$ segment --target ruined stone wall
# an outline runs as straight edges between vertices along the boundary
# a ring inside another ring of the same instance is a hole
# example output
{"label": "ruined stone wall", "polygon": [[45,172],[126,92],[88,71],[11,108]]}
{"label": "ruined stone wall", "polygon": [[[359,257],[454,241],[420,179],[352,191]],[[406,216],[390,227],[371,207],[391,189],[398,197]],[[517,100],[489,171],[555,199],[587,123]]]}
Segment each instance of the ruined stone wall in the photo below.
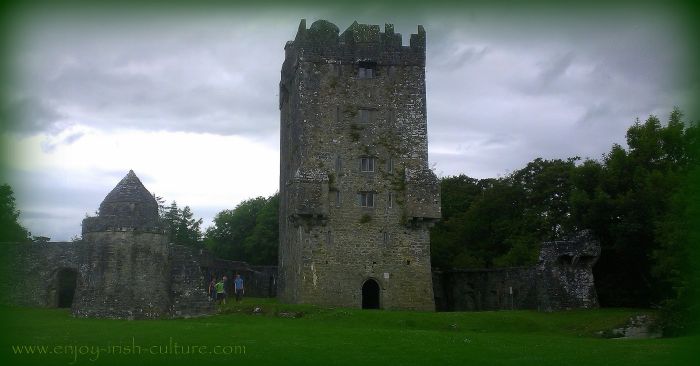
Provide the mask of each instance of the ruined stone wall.
{"label": "ruined stone wall", "polygon": [[594,280],[592,268],[599,258],[601,251],[600,243],[594,239],[590,230],[583,230],[563,240],[546,242],[542,244],[537,270],[539,275],[538,285],[539,303],[540,308],[547,311],[560,309],[581,308],[594,308],[599,306]]}
{"label": "ruined stone wall", "polygon": [[435,293],[437,309],[441,311],[472,311],[526,309],[538,309],[537,284],[538,277],[534,268],[515,268],[489,269],[465,269],[434,272]]}
{"label": "ruined stone wall", "polygon": [[45,307],[57,307],[58,273],[63,270],[74,270],[77,274],[74,299],[71,308],[73,315],[83,317],[138,319],[203,315],[214,311],[213,304],[208,300],[202,270],[191,249],[166,243],[164,236],[160,234],[124,232],[101,236],[97,235],[98,242],[84,242],[31,244],[8,244],[8,258],[12,258],[5,271],[8,275],[2,283],[3,303],[22,306]]}
{"label": "ruined stone wall", "polygon": [[278,276],[277,271],[277,266],[251,266],[252,271],[248,278],[244,278],[246,291],[245,295],[252,297],[277,297],[277,280]]}
{"label": "ruined stone wall", "polygon": [[8,305],[36,307],[57,307],[57,285],[56,277],[59,270],[66,269],[79,271],[82,263],[86,263],[88,244],[80,242],[55,242],[53,243],[3,243],[3,274],[3,278],[0,282],[0,292],[2,296],[2,303]]}
{"label": "ruined stone wall", "polygon": [[[362,284],[369,279],[377,280],[381,289],[381,308],[434,309],[433,301],[428,227],[431,221],[440,217],[438,181],[428,168],[425,84],[425,34],[422,28],[411,38],[411,46],[402,46],[401,38],[388,24],[383,34],[378,26],[354,24],[340,36],[336,25],[323,21],[315,22],[308,30],[303,20],[295,40],[287,43],[280,85],[281,150],[280,169],[280,232],[278,293],[281,301],[360,307]],[[372,193],[373,207],[362,207],[359,196],[363,192]],[[374,167],[370,172],[361,170],[361,158],[372,158]],[[359,68],[372,68],[373,77],[360,77]]]}
{"label": "ruined stone wall", "polygon": [[186,317],[210,314],[214,312],[214,306],[208,297],[206,277],[198,259],[197,250],[185,246],[169,244],[170,277],[169,282],[170,286],[169,291],[170,302],[168,312],[169,315],[175,317]]}
{"label": "ruined stone wall", "polygon": [[170,272],[169,249],[165,235],[145,233],[119,232],[106,232],[104,233],[92,233],[95,241],[86,247],[86,261],[81,263],[76,294],[72,309],[74,315],[84,317],[120,318],[158,318],[167,314],[170,302]]}
{"label": "ruined stone wall", "polygon": [[592,237],[590,231],[584,230],[573,235],[567,239],[542,243],[538,264],[532,267],[489,269],[456,269],[434,272],[435,294],[439,310],[448,311],[499,310],[508,309],[534,309],[544,311],[590,308],[598,307],[592,268],[600,254],[600,243]]}

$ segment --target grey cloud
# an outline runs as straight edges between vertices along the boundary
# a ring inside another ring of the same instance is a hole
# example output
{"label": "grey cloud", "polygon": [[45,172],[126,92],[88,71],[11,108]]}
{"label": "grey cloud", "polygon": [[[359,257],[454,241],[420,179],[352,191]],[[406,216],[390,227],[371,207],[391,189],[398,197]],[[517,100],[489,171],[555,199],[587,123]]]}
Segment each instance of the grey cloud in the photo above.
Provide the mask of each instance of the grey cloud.
{"label": "grey cloud", "polygon": [[542,88],[547,86],[565,73],[574,60],[574,56],[573,52],[567,52],[566,54],[552,57],[552,58],[546,61],[542,62],[542,68],[539,74],[539,79]]}
{"label": "grey cloud", "polygon": [[[62,129],[75,122],[103,130],[126,128],[242,135],[275,146],[278,142],[277,86],[285,42],[293,38],[300,18],[307,17],[307,24],[325,17],[343,30],[354,20],[372,24],[394,23],[406,44],[417,23],[425,26],[427,33],[427,97],[431,162],[443,176],[463,173],[480,178],[503,175],[520,168],[533,158],[600,157],[614,143],[624,143],[624,134],[635,118],[657,113],[663,121],[674,104],[689,112],[696,79],[684,78],[686,47],[672,23],[658,13],[641,14],[626,10],[601,14],[574,14],[549,11],[544,15],[514,15],[479,9],[404,15],[394,9],[372,8],[363,14],[325,10],[271,15],[253,12],[213,17],[152,21],[147,16],[129,26],[109,21],[83,28],[59,19],[35,25],[14,60],[24,80],[18,89],[22,92],[25,111],[36,114],[22,125],[23,132],[46,131],[60,141]],[[32,176],[17,204],[39,213],[43,207],[67,207],[76,212],[92,212],[113,186],[95,187],[87,184],[77,187],[53,185],[62,172],[42,172]],[[208,222],[219,209],[193,207]],[[126,173],[103,171],[95,175],[109,174],[114,183]],[[72,235],[57,225],[53,236],[67,238]],[[79,232],[79,216],[63,223]],[[146,184],[149,172],[136,172]],[[35,228],[52,224],[48,218]],[[64,138],[67,144],[78,136]]]}
{"label": "grey cloud", "polygon": [[63,219],[65,215],[55,212],[48,212],[31,210],[27,210],[20,213],[23,220],[29,221],[44,220],[59,219]]}
{"label": "grey cloud", "polygon": [[588,107],[585,112],[576,123],[586,126],[592,126],[599,125],[601,122],[610,117],[612,109],[609,103],[604,102],[602,103],[596,103]]}
{"label": "grey cloud", "polygon": [[458,45],[452,49],[444,50],[439,50],[434,53],[433,59],[435,59],[434,64],[435,68],[444,68],[448,70],[453,70],[461,68],[466,64],[467,64],[481,60],[489,51],[488,47],[483,47]]}
{"label": "grey cloud", "polygon": [[[250,135],[274,132],[277,123],[276,100],[277,73],[283,57],[283,40],[266,44],[262,47],[250,39],[251,33],[238,36],[249,40],[237,43],[234,36],[243,29],[229,29],[203,26],[198,32],[187,33],[170,23],[169,28],[144,30],[145,34],[126,43],[122,40],[109,42],[116,35],[97,32],[80,36],[69,32],[63,36],[62,48],[54,45],[62,39],[60,33],[47,40],[38,39],[33,52],[40,53],[42,57],[27,55],[23,59],[35,59],[23,66],[25,87],[36,94],[38,102],[53,100],[71,120],[103,129],[129,128]],[[42,131],[46,125],[35,125],[27,128]],[[44,43],[51,43],[46,47],[40,47]]]}
{"label": "grey cloud", "polygon": [[62,116],[51,103],[47,100],[31,96],[10,98],[4,102],[3,115],[8,116],[14,123],[2,124],[0,132],[12,132],[22,134],[20,135],[30,134],[40,130],[54,132],[59,127]]}
{"label": "grey cloud", "polygon": [[77,141],[84,136],[84,132],[75,132],[63,137],[54,138],[50,137],[46,140],[42,142],[41,147],[44,152],[51,152],[55,150],[57,146],[64,145],[69,145]]}

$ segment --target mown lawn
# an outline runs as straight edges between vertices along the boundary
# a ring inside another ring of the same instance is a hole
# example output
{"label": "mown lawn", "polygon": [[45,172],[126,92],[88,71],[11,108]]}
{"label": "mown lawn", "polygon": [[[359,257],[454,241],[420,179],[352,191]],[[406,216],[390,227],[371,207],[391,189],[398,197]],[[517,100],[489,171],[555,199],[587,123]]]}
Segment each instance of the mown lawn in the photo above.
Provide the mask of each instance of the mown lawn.
{"label": "mown lawn", "polygon": [[[700,341],[700,337],[639,340],[602,339],[595,332],[621,325],[630,317],[643,311],[626,309],[607,309],[550,313],[523,311],[432,313],[397,311],[376,311],[279,304],[273,300],[247,298],[240,304],[230,304],[221,308],[219,315],[192,319],[134,321],[72,318],[67,309],[3,309],[2,365],[16,364],[97,365],[112,364],[227,365],[308,364],[331,365],[659,365],[691,364],[689,349]],[[45,346],[46,354],[38,354],[38,347],[31,356],[23,346]],[[70,345],[79,351],[72,355]],[[23,354],[15,354],[21,347]]]}

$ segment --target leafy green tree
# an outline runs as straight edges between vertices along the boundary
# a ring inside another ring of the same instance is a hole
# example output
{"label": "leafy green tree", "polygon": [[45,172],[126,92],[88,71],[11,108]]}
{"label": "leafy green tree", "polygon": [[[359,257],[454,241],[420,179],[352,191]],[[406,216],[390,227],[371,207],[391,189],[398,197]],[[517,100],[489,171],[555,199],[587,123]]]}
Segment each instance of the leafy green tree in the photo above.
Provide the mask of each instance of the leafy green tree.
{"label": "leafy green tree", "polygon": [[243,201],[232,210],[225,210],[218,213],[214,219],[214,225],[208,228],[205,234],[205,245],[218,256],[227,259],[246,261],[255,264],[277,264],[278,228],[278,220],[279,198],[277,194],[267,198],[259,197]]}
{"label": "leafy green tree", "polygon": [[478,196],[482,194],[484,188],[477,179],[471,178],[465,175],[442,178],[440,182],[441,192],[442,219],[431,231],[431,250],[432,266],[440,268],[447,268],[453,266],[453,261],[470,264],[477,267],[484,265],[467,254],[462,254],[462,244],[459,237],[459,230],[462,220],[462,216]]}
{"label": "leafy green tree", "polygon": [[570,232],[573,226],[570,217],[570,199],[573,186],[571,177],[578,157],[565,160],[546,160],[538,158],[531,162],[524,168],[516,171],[508,178],[514,186],[518,187],[524,192],[524,215],[530,230],[535,229],[534,237],[538,240],[554,240],[560,238]]}
{"label": "leafy green tree", "polygon": [[162,197],[158,196],[154,193],[153,196],[156,201],[158,205],[158,213],[160,218],[163,219],[167,210],[166,206],[165,205],[165,199]]}
{"label": "leafy green tree", "polygon": [[648,306],[660,303],[669,293],[668,286],[664,286],[661,277],[652,273],[655,259],[652,254],[664,243],[659,227],[670,215],[679,210],[672,205],[672,197],[677,194],[687,174],[690,160],[689,149],[691,128],[681,121],[683,115],[675,109],[665,127],[656,116],[651,116],[643,123],[638,120],[628,130],[626,136],[628,149],[616,144],[600,163],[588,161],[577,168],[574,174],[575,188],[571,199],[573,220],[578,228],[591,228],[601,242],[602,252],[600,260],[594,268],[598,293],[602,304],[608,306]]}
{"label": "leafy green tree", "polygon": [[14,193],[11,187],[7,184],[0,185],[0,242],[31,242],[31,233],[19,223],[20,212],[16,207]]}
{"label": "leafy green tree", "polygon": [[162,214],[161,218],[168,232],[170,242],[177,244],[198,248],[203,247],[202,234],[201,226],[203,219],[194,219],[193,214],[189,206],[186,206],[182,209],[178,208],[177,204],[174,200],[169,207],[161,210]]}
{"label": "leafy green tree", "polygon": [[256,218],[256,222],[251,234],[243,241],[244,250],[251,263],[273,265],[277,264],[279,229],[278,221],[279,209],[279,195],[275,195],[266,199],[266,203],[259,212]]}
{"label": "leafy green tree", "polygon": [[570,219],[571,215],[569,201],[572,190],[572,174],[577,158],[565,160],[546,160],[538,158],[505,178],[476,180],[465,176],[449,177],[441,181],[443,219],[431,232],[431,252],[433,264],[439,267],[495,267],[528,265],[536,263],[541,241],[559,238],[574,226]]}
{"label": "leafy green tree", "polygon": [[[681,112],[675,109],[671,116],[667,133],[664,134],[664,141],[670,160],[682,170],[686,170],[677,190],[670,198],[669,209],[656,227],[657,241],[658,245],[651,255],[653,261],[652,274],[660,291],[661,303],[660,322],[665,335],[679,335],[699,330],[700,326],[697,315],[700,311],[698,304],[700,281],[696,264],[700,261],[700,249],[697,244],[700,240],[700,166],[700,130],[698,123],[683,124]],[[682,133],[677,131],[683,129]]]}
{"label": "leafy green tree", "polygon": [[178,219],[175,225],[175,231],[171,234],[173,237],[173,242],[182,245],[194,247],[203,247],[202,238],[201,225],[203,221],[202,219],[194,219],[193,214],[189,206],[185,206],[179,213]]}

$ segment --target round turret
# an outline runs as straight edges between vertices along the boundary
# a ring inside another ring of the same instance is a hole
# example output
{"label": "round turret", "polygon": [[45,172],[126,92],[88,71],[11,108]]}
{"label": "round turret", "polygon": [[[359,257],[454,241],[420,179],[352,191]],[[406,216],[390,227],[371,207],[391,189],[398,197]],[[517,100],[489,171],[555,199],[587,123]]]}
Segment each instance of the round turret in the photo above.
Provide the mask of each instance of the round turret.
{"label": "round turret", "polygon": [[144,186],[132,170],[130,171],[105,198],[99,208],[99,216],[112,216],[141,218],[145,221],[150,221],[158,218],[158,206],[157,202],[153,196]]}
{"label": "round turret", "polygon": [[92,232],[121,231],[162,232],[158,211],[158,204],[154,197],[144,186],[131,169],[129,172],[104,199],[99,208],[98,216],[86,218],[83,222],[83,234]]}

